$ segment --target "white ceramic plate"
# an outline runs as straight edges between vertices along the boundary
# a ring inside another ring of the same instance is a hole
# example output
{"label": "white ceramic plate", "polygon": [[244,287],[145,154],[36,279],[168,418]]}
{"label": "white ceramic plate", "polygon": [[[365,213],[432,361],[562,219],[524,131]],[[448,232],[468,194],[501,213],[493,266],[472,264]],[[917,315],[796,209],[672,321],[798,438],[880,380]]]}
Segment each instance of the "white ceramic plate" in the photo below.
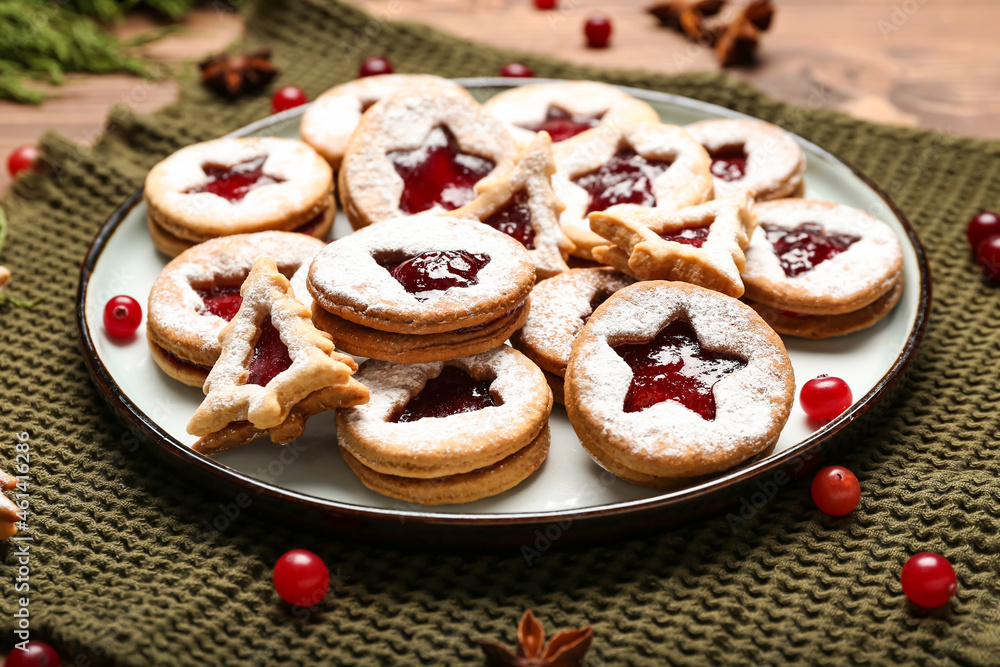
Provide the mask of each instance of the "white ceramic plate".
{"label": "white ceramic plate", "polygon": [[[824,427],[810,421],[796,403],[774,452],[767,459],[693,488],[663,494],[613,478],[593,463],[580,445],[561,405],[551,415],[552,443],[547,461],[531,479],[499,496],[464,505],[426,508],[387,498],[366,489],[343,462],[337,449],[332,412],[312,418],[304,435],[293,446],[281,447],[265,439],[216,456],[212,462],[186,449],[196,440],[185,432],[186,424],[203,397],[201,390],[184,386],[163,374],[152,360],[142,333],[127,343],[114,342],[103,333],[102,308],[110,296],[127,293],[145,306],[151,285],[168,260],[150,242],[146,224],[146,207],[137,196],[126,202],[100,233],[84,263],[80,291],[80,337],[99,386],[113,405],[160,445],[224,477],[253,484],[254,479],[273,496],[319,506],[334,513],[359,511],[367,517],[423,517],[445,522],[454,519],[552,520],[552,516],[581,516],[607,510],[641,511],[645,507],[660,507],[724,487],[743,475],[766,469],[768,463],[801,455],[860,414],[861,407],[873,403],[903,369],[918,344],[929,301],[929,276],[916,236],[888,200],[843,162],[806,141],[800,141],[807,154],[806,197],[837,202],[865,210],[893,227],[903,246],[905,289],[900,303],[890,315],[868,330],[829,340],[785,339],[798,385],[822,373],[837,374],[849,383],[857,402],[854,408]],[[681,125],[709,118],[742,116],[732,111],[683,98],[639,90],[628,91],[652,104],[665,122]],[[270,118],[234,134],[297,137],[301,107]],[[498,79],[462,81],[481,100],[518,82]],[[333,229],[337,239],[352,230],[341,212]]]}

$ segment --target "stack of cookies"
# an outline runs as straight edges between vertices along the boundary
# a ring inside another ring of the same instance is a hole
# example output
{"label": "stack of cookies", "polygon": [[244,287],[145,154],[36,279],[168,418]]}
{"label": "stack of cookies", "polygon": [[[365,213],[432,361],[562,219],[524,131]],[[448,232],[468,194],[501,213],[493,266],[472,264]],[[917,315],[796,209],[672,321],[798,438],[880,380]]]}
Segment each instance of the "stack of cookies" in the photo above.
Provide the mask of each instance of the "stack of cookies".
{"label": "stack of cookies", "polygon": [[[313,413],[337,408],[338,444],[345,461],[368,489],[403,501],[431,505],[467,502],[502,493],[529,478],[547,457],[552,400],[563,403],[582,444],[597,464],[632,483],[665,489],[729,469],[772,450],[790,413],[796,383],[780,334],[822,338],[871,327],[897,304],[903,287],[900,244],[887,224],[846,206],[804,199],[806,158],[794,137],[773,125],[753,120],[710,120],[683,127],[661,123],[654,108],[616,88],[591,81],[513,86],[482,105],[455,83],[428,75],[387,75],[362,79],[328,90],[304,113],[300,140],[224,139],[185,148],[156,166],[147,179],[150,233],[156,246],[172,257],[149,297],[148,336],[153,357],[169,376],[204,389],[206,398],[189,425],[200,452],[213,453],[268,435],[277,443],[298,436]],[[334,192],[354,232],[324,246],[335,213]]]}

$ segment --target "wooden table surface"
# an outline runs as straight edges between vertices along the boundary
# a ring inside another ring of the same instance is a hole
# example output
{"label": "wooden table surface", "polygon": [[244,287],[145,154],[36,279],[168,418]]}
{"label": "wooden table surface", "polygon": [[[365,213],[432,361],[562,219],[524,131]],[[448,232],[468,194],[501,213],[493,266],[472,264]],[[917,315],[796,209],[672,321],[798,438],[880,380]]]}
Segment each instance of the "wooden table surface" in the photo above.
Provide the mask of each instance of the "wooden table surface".
{"label": "wooden table surface", "polygon": [[[869,120],[950,131],[975,136],[1000,138],[1000,45],[995,34],[1000,21],[1000,3],[996,0],[774,0],[778,10],[772,29],[764,34],[757,66],[730,70],[779,99],[794,103],[830,106]],[[541,12],[533,9],[533,0],[351,0],[384,19],[420,20],[467,38],[505,47],[548,53],[573,62],[610,67],[640,68],[669,73],[717,68],[711,52],[690,43],[672,31],[658,27],[644,9],[654,0],[561,0],[558,11]],[[95,139],[112,104],[124,103],[141,112],[155,111],[175,98],[176,84],[171,81],[149,82],[122,75],[74,76],[68,85],[52,90],[58,96],[37,108],[0,102],[0,160],[17,146],[34,141],[45,129],[55,129],[83,143]],[[204,8],[189,15],[185,31],[149,46],[146,54],[172,66],[221,49],[241,33],[240,17]],[[600,10],[610,15],[615,23],[611,48],[599,50],[585,49],[581,27],[589,13]],[[117,31],[127,37],[151,26],[148,17],[132,16]],[[0,170],[0,192],[10,183],[5,168]]]}

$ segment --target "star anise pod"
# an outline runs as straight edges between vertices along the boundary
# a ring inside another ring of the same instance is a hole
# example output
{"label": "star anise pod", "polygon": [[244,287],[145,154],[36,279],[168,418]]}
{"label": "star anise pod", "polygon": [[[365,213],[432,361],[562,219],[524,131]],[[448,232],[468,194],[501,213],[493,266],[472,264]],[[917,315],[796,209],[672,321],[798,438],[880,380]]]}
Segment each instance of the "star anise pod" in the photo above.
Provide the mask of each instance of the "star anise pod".
{"label": "star anise pod", "polygon": [[279,70],[270,62],[271,52],[270,48],[261,48],[253,51],[232,55],[224,53],[210,57],[199,64],[202,82],[206,87],[235,99],[239,97],[245,92],[261,89],[277,76]]}
{"label": "star anise pod", "polygon": [[670,0],[649,8],[649,12],[658,18],[661,25],[679,30],[690,39],[705,45],[715,47],[718,62],[724,66],[747,64],[753,61],[761,31],[769,29],[774,13],[774,8],[771,0]]}
{"label": "star anise pod", "polygon": [[477,641],[485,654],[487,667],[581,667],[593,637],[593,629],[589,627],[559,632],[546,644],[544,628],[536,619],[531,610],[526,610],[518,626],[517,641],[515,652],[500,644],[481,640]]}
{"label": "star anise pod", "polygon": [[723,7],[725,0],[671,0],[648,8],[648,12],[657,18],[662,26],[676,29],[681,31],[690,39],[697,41],[703,41],[708,37],[703,28],[705,18],[716,15]]}
{"label": "star anise pod", "polygon": [[730,24],[718,39],[715,45],[715,49],[717,60],[721,66],[726,67],[753,63],[759,40],[759,31],[750,19],[744,15],[739,17]]}

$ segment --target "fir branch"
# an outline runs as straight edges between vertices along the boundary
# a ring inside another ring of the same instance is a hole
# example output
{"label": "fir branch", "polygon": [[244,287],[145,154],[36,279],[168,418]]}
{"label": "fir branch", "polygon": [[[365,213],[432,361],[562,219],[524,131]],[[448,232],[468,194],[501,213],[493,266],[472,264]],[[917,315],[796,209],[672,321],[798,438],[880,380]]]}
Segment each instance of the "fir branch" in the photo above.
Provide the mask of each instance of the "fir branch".
{"label": "fir branch", "polygon": [[[23,85],[26,80],[42,81],[57,85],[62,83],[66,72],[111,73],[128,73],[149,78],[154,77],[150,61],[128,54],[129,47],[158,39],[174,28],[159,29],[124,43],[92,18],[45,0],[0,0],[0,97],[26,103],[39,104],[46,95]],[[107,13],[110,4],[122,11],[134,3],[102,0],[86,0],[90,11]],[[163,0],[169,3],[190,4],[190,0]]]}

